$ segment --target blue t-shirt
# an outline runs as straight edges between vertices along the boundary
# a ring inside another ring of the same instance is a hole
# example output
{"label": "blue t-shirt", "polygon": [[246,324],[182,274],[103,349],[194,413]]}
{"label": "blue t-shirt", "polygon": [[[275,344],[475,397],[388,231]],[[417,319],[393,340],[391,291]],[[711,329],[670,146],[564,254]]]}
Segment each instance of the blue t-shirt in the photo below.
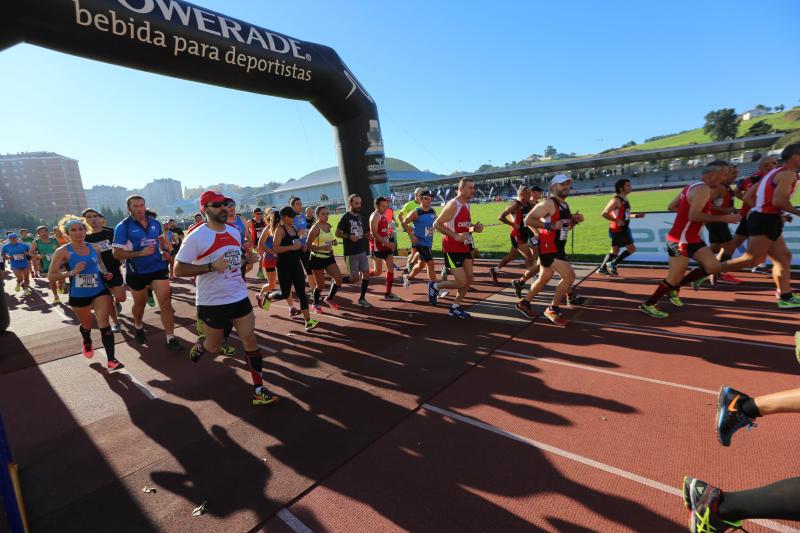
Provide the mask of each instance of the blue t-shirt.
{"label": "blue t-shirt", "polygon": [[70,278],[69,293],[70,297],[93,297],[106,289],[98,263],[99,259],[97,253],[92,244],[87,244],[89,251],[89,255],[78,255],[70,243],[66,247],[69,252],[68,264],[69,270],[74,270],[80,262],[86,263],[84,269],[78,274]]}
{"label": "blue t-shirt", "polygon": [[245,239],[246,231],[246,226],[244,222],[240,216],[236,216],[233,225],[239,230],[241,238],[241,242],[244,243]]}
{"label": "blue t-shirt", "polygon": [[17,270],[30,268],[29,267],[28,255],[30,251],[30,246],[27,244],[22,242],[18,242],[15,244],[7,243],[2,248],[2,255],[11,257],[10,264],[12,269]]}
{"label": "blue t-shirt", "polygon": [[162,234],[162,228],[159,222],[148,217],[146,228],[129,216],[115,227],[113,247],[133,251],[139,251],[151,245],[155,248],[151,255],[131,258],[126,260],[126,269],[128,273],[145,274],[156,272],[168,269],[168,265],[161,257],[159,249],[159,238]]}
{"label": "blue t-shirt", "polygon": [[436,218],[436,214],[434,210],[425,211],[421,208],[416,208],[415,211],[418,217],[414,222],[413,234],[418,238],[417,246],[432,247],[434,231],[433,225]]}
{"label": "blue t-shirt", "polygon": [[304,214],[299,214],[294,219],[294,226],[300,236],[300,240],[301,244],[305,246],[307,241],[308,226],[306,218]]}

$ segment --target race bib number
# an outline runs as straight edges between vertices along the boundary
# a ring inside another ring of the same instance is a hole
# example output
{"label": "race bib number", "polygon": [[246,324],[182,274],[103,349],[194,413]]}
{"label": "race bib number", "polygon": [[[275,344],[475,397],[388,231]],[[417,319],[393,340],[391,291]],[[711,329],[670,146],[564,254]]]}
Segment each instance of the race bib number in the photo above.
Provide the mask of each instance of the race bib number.
{"label": "race bib number", "polygon": [[529,247],[534,247],[538,245],[538,237],[535,235],[532,236],[527,240]]}
{"label": "race bib number", "polygon": [[156,240],[154,239],[148,238],[145,238],[141,239],[140,244],[141,248],[145,248],[149,246],[157,247],[156,246]]}
{"label": "race bib number", "polygon": [[464,244],[468,245],[472,245],[475,243],[474,242],[472,234],[468,233],[465,234],[465,237]]}
{"label": "race bib number", "polygon": [[332,240],[328,240],[324,242],[325,247],[326,246],[334,246],[334,242],[336,242]]}
{"label": "race bib number", "polygon": [[99,241],[97,244],[102,252],[110,251],[112,247],[111,248],[111,243],[107,240],[102,240],[104,241]]}
{"label": "race bib number", "polygon": [[569,229],[569,225],[565,225],[560,229],[559,240],[563,241],[567,240]]}
{"label": "race bib number", "polygon": [[78,274],[75,279],[76,288],[81,289],[98,288],[98,278],[96,274]]}
{"label": "race bib number", "polygon": [[227,266],[224,275],[225,279],[231,279],[237,277],[241,277],[240,271],[242,260],[242,256],[240,250],[231,250],[225,253],[224,257],[227,262]]}
{"label": "race bib number", "polygon": [[425,227],[425,229],[424,233],[425,237],[433,237],[434,235],[434,229],[431,225],[431,227]]}
{"label": "race bib number", "polygon": [[52,254],[46,254],[44,257],[47,262],[51,262],[52,260]]}
{"label": "race bib number", "polygon": [[13,254],[13,256],[12,256],[14,261],[22,261],[26,259],[25,254]]}

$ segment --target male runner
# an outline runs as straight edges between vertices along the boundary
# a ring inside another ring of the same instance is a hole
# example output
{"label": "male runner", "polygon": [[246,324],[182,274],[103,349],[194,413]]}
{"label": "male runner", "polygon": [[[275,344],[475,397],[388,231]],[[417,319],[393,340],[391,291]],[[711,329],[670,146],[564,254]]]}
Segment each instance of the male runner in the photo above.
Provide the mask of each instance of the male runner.
{"label": "male runner", "polygon": [[[618,276],[617,265],[634,253],[636,249],[629,224],[630,218],[632,217],[631,208],[628,197],[632,189],[630,179],[622,178],[615,183],[615,195],[608,203],[600,215],[609,221],[609,236],[611,240],[611,251],[605,257],[598,270],[601,275]],[[620,247],[625,247],[625,251],[619,253]]]}
{"label": "male runner", "polygon": [[[734,250],[738,249],[749,237],[749,233],[747,229],[747,217],[752,207],[752,205],[744,200],[748,191],[755,185],[768,173],[779,165],[776,159],[772,157],[765,157],[760,160],[756,174],[740,179],[734,191],[735,196],[742,201],[742,206],[740,210],[740,215],[742,218],[734,234],[732,246]],[[753,267],[752,271],[756,273],[771,274],[771,272],[760,265]]]}
{"label": "male runner", "polygon": [[106,272],[111,273],[112,277],[104,282],[116,303],[110,310],[110,317],[112,322],[111,331],[115,333],[121,332],[118,314],[121,310],[121,303],[127,300],[126,289],[121,271],[121,262],[114,257],[112,245],[114,238],[114,230],[101,226],[100,215],[95,209],[87,208],[82,213],[84,224],[88,226],[90,231],[85,235],[85,242],[97,245],[101,253],[101,258]]}
{"label": "male runner", "polygon": [[362,200],[358,194],[351,194],[348,199],[349,211],[342,215],[335,232],[336,237],[343,240],[344,258],[350,280],[353,284],[360,278],[361,288],[360,296],[357,304],[362,307],[369,308],[373,306],[365,299],[369,283],[369,262],[367,257],[368,233],[364,231],[363,222],[360,212]]}
{"label": "male runner", "polygon": [[22,288],[24,297],[31,296],[30,283],[30,246],[22,242],[16,233],[11,233],[7,235],[8,241],[2,248],[0,252],[4,260],[9,260],[12,271],[16,279],[15,291],[19,292]]}
{"label": "male runner", "polygon": [[[700,182],[696,182],[686,186],[670,204],[669,210],[678,210],[672,227],[666,238],[669,258],[669,271],[650,298],[638,307],[645,313],[656,318],[667,318],[669,314],[657,308],[657,303],[666,293],[674,305],[679,307],[683,305],[678,293],[680,287],[719,271],[721,266],[714,254],[702,239],[700,232],[706,222],[738,223],[740,219],[738,214],[711,215],[711,191],[721,183],[727,171],[728,163],[724,161],[713,161],[703,168]],[[685,275],[690,259],[695,259],[701,266]]]}
{"label": "male runner", "polygon": [[[174,335],[174,310],[171,304],[171,291],[168,279],[168,267],[167,263],[170,246],[164,239],[159,221],[146,216],[146,207],[144,198],[133,194],[125,200],[130,215],[118,224],[114,230],[113,255],[117,260],[126,261],[126,282],[133,295],[133,304],[132,313],[134,321],[135,338],[140,345],[146,342],[143,320],[148,288],[152,289],[158,301],[161,321],[165,332],[167,349],[173,351],[182,351],[181,344]],[[159,251],[159,245],[163,246],[165,251]]]}
{"label": "male runner", "polygon": [[800,296],[794,295],[791,288],[791,264],[792,254],[787,246],[783,236],[784,212],[800,217],[800,209],[796,209],[790,201],[796,186],[800,166],[800,142],[785,146],[781,154],[782,165],[766,174],[758,183],[748,191],[744,201],[752,202],[753,206],[748,217],[748,231],[750,235],[746,252],[740,256],[723,263],[721,269],[724,272],[740,270],[758,265],[768,256],[773,260],[773,276],[779,296],[778,307],[782,309],[800,308]]}
{"label": "male runner", "polygon": [[[261,234],[266,226],[266,222],[265,222],[262,208],[256,207],[253,211],[253,218],[247,221],[247,232],[250,236],[252,242],[257,245],[259,242]],[[264,281],[265,277],[263,267],[263,262],[259,261],[257,273],[257,278]]]}
{"label": "male runner", "polygon": [[[511,250],[500,262],[497,266],[490,268],[489,272],[494,282],[499,283],[499,275],[503,267],[520,255],[524,258],[526,269],[521,278],[513,280],[512,284],[517,297],[521,298],[525,282],[532,277],[538,269],[536,262],[538,258],[538,253],[534,252],[530,245],[533,240],[534,234],[532,230],[526,226],[524,222],[525,218],[538,199],[532,200],[530,187],[523,184],[517,188],[517,198],[511,201],[498,218],[500,222],[510,226],[510,232]],[[510,220],[508,216],[514,216]]]}
{"label": "male runner", "polygon": [[371,215],[369,220],[371,233],[373,237],[375,247],[374,258],[376,265],[380,261],[384,262],[386,266],[385,283],[386,288],[384,299],[390,301],[402,301],[401,298],[392,293],[392,287],[394,276],[394,272],[393,253],[395,249],[395,245],[392,241],[389,231],[389,226],[390,222],[386,216],[386,212],[388,207],[388,199],[384,197],[378,197],[375,201],[375,210]]}
{"label": "male runner", "polygon": [[524,221],[526,225],[538,230],[539,236],[538,243],[541,268],[539,275],[527,294],[516,304],[516,308],[526,317],[532,318],[536,316],[531,307],[531,301],[549,282],[554,272],[559,274],[561,280],[557,285],[551,303],[544,312],[545,317],[556,325],[565,326],[569,323],[561,314],[560,305],[566,297],[567,305],[575,306],[585,304],[586,298],[575,296],[572,286],[575,280],[575,273],[566,254],[566,244],[569,231],[584,220],[579,212],[572,214],[566,201],[572,184],[572,178],[560,173],[552,178],[550,184],[550,198],[536,205],[529,213]]}
{"label": "male runner", "polygon": [[483,231],[483,225],[479,222],[472,224],[468,202],[472,199],[474,192],[474,181],[470,178],[461,178],[458,185],[458,194],[446,204],[443,210],[434,222],[435,229],[443,234],[442,243],[445,265],[453,275],[454,280],[436,282],[430,281],[428,285],[428,293],[430,305],[436,305],[441,289],[457,289],[457,293],[448,315],[459,318],[469,318],[470,314],[462,309],[461,305],[473,281],[473,258],[472,253],[474,246],[472,235],[473,231],[479,233]]}
{"label": "male runner", "polygon": [[[49,271],[53,256],[59,244],[54,239],[50,237],[47,226],[39,226],[36,230],[37,237],[34,241],[31,247],[31,254],[39,263],[40,271],[46,275]],[[53,305],[57,305],[61,303],[58,290],[58,285],[59,281],[52,281],[48,280],[49,287],[53,295]]]}
{"label": "male runner", "polygon": [[404,218],[401,217],[401,222],[412,243],[414,253],[419,255],[419,260],[413,267],[410,273],[403,275],[404,288],[409,288],[411,280],[420,272],[424,265],[427,269],[428,278],[431,283],[437,281],[434,260],[432,250],[434,231],[434,222],[436,218],[436,212],[431,206],[432,197],[430,191],[422,190],[417,195],[421,202],[421,206],[414,209]]}
{"label": "male runner", "polygon": [[[421,205],[421,200],[420,195],[425,189],[422,187],[416,187],[413,198],[403,205],[399,214],[399,219],[401,223],[415,210]],[[407,274],[410,274],[412,268],[419,258],[419,253],[416,249],[412,248],[412,252],[407,259],[405,269]]]}
{"label": "male runner", "polygon": [[316,286],[316,281],[311,270],[310,257],[310,251],[307,246],[307,235],[310,228],[302,206],[302,200],[298,197],[293,197],[290,202],[290,206],[295,210],[296,214],[294,222],[294,227],[300,237],[300,241],[302,246],[300,257],[308,285],[313,290]]}
{"label": "male runner", "polygon": [[255,263],[259,258],[254,254],[243,255],[243,240],[238,231],[226,224],[228,217],[224,196],[213,191],[206,191],[200,197],[201,209],[207,214],[207,223],[188,234],[177,256],[176,273],[182,277],[196,277],[196,303],[200,319],[206,324],[205,336],[199,337],[195,345],[190,351],[190,359],[196,363],[205,352],[216,353],[222,345],[223,331],[227,323],[232,323],[242,340],[254,385],[253,405],[265,405],[277,402],[279,398],[267,390],[263,382],[263,366],[262,355],[254,331],[254,316],[241,270],[248,264]]}
{"label": "male runner", "polygon": [[[712,205],[711,214],[718,215],[736,213],[734,206],[734,192],[731,188],[731,184],[735,183],[738,173],[738,167],[730,163],[722,183],[712,193]],[[706,223],[706,228],[708,232],[710,248],[717,256],[718,260],[725,261],[731,258],[735,249],[734,240],[728,224],[716,222]],[[717,280],[731,284],[742,284],[741,280],[727,273],[709,276],[712,286]],[[693,285],[696,287],[703,282],[700,280]]]}

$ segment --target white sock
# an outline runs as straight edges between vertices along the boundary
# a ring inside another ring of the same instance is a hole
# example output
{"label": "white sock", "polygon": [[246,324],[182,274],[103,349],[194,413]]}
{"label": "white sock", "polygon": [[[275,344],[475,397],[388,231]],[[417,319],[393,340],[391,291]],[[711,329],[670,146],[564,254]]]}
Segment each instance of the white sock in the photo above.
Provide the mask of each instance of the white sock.
{"label": "white sock", "polygon": [[168,342],[175,338],[174,335],[166,335],[166,341]]}

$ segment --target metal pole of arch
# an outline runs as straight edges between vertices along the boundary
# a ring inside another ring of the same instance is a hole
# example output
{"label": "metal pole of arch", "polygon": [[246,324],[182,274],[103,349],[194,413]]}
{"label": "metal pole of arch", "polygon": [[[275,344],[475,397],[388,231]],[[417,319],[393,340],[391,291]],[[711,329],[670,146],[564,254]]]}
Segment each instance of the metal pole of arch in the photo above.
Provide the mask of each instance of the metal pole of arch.
{"label": "metal pole of arch", "polygon": [[12,478],[12,468],[15,473],[16,465],[13,463],[9,444],[6,435],[2,417],[0,417],[0,495],[2,498],[3,506],[9,529],[13,533],[26,533],[27,531],[23,519],[23,514],[20,508],[19,502],[21,501],[16,493],[14,480]]}
{"label": "metal pole of arch", "polygon": [[8,328],[10,324],[10,316],[4,287],[4,283],[0,282],[0,333],[5,332]]}

